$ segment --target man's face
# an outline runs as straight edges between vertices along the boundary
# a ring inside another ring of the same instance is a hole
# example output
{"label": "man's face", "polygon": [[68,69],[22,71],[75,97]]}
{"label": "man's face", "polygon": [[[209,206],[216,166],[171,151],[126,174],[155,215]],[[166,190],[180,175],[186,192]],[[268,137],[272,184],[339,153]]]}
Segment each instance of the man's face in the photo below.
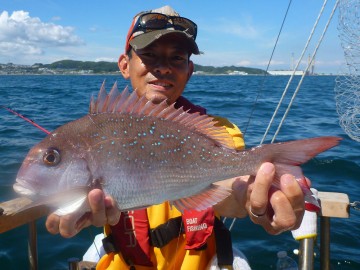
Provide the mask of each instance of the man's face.
{"label": "man's face", "polygon": [[174,103],[184,90],[185,86],[193,71],[193,63],[189,59],[189,54],[185,45],[181,39],[174,34],[171,38],[169,35],[162,38],[143,49],[135,51],[133,49],[131,59],[127,58],[128,78],[130,78],[133,89],[141,96],[145,95],[147,99],[152,101],[155,103],[159,103],[164,100],[168,100],[168,103]]}

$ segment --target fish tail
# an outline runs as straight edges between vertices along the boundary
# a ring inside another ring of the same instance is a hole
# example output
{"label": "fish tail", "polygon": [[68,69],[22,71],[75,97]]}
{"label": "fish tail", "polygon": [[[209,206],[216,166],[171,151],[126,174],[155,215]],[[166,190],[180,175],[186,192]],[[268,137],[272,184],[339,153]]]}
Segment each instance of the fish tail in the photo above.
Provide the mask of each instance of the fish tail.
{"label": "fish tail", "polygon": [[274,152],[273,161],[287,164],[297,166],[302,164],[314,157],[318,154],[327,150],[339,144],[341,137],[330,136],[328,137],[322,137],[312,138],[272,144],[268,145],[269,147],[273,147],[273,149],[267,149]]}
{"label": "fish tail", "polygon": [[334,137],[321,137],[285,142],[263,145],[262,145],[255,150],[260,152],[258,153],[261,157],[262,162],[271,162],[275,165],[277,173],[281,175],[287,173],[293,174],[297,178],[301,179],[303,176],[301,172],[300,165],[308,161],[314,157],[318,154],[327,150],[339,144],[341,138],[333,136]]}
{"label": "fish tail", "polygon": [[313,138],[301,140],[297,140],[288,142],[271,144],[261,146],[266,153],[264,161],[268,161],[274,163],[276,174],[275,176],[276,180],[275,184],[279,182],[280,177],[284,174],[291,174],[297,179],[305,196],[305,206],[308,211],[316,211],[320,210],[320,206],[310,189],[301,170],[300,165],[310,160],[318,154],[338,145],[341,139],[340,137],[320,137],[316,138]]}

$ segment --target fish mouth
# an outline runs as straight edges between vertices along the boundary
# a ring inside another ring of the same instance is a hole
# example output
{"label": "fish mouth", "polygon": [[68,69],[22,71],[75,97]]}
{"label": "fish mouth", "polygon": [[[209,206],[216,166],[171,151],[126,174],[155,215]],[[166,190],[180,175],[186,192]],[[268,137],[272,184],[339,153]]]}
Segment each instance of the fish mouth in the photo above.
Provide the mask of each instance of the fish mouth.
{"label": "fish mouth", "polygon": [[13,185],[13,189],[14,189],[16,193],[26,196],[32,196],[36,194],[35,192],[27,183],[20,179],[16,179],[16,183]]}

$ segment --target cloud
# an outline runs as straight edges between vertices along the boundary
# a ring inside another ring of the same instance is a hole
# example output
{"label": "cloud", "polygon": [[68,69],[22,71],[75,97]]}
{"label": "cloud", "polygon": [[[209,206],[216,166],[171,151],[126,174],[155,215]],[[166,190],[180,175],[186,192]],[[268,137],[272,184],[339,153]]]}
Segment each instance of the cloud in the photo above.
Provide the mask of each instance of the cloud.
{"label": "cloud", "polygon": [[249,60],[242,60],[238,62],[237,61],[236,65],[241,66],[249,66],[253,63]]}
{"label": "cloud", "polygon": [[227,28],[223,28],[223,31],[226,33],[246,39],[254,39],[258,37],[259,35],[258,31],[257,30],[254,26],[250,25],[230,24],[225,24]]}
{"label": "cloud", "polygon": [[98,28],[97,26],[93,26],[89,28],[89,31],[91,32],[95,32],[99,29]]}
{"label": "cloud", "polygon": [[109,62],[117,62],[118,60],[117,58],[113,57],[99,57],[97,58],[93,61],[98,62],[102,61]]}
{"label": "cloud", "polygon": [[210,27],[203,26],[203,27],[205,31],[213,33],[213,32],[217,32],[239,38],[251,40],[256,39],[261,35],[259,31],[249,18],[247,18],[240,22],[241,21],[236,21],[226,18],[218,18],[215,24]]}
{"label": "cloud", "polygon": [[53,21],[60,21],[61,19],[61,17],[59,16],[55,16],[50,19]]}
{"label": "cloud", "polygon": [[38,17],[30,17],[29,13],[25,11],[19,10],[20,11],[15,11],[9,16],[8,11],[3,11],[0,15],[0,54],[13,55],[38,55],[43,54],[46,48],[53,47],[76,46],[84,44],[84,43],[78,36],[74,34],[74,28],[51,23],[42,22]]}

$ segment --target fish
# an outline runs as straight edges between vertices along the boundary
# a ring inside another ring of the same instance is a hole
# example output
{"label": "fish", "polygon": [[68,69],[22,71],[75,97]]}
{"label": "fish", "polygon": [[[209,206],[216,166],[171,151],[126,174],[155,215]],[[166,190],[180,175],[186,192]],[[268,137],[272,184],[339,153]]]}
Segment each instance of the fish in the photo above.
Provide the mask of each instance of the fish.
{"label": "fish", "polygon": [[167,201],[182,212],[186,209],[193,210],[203,210],[218,203],[231,194],[231,190],[215,183],[222,180],[245,175],[255,175],[263,162],[272,162],[276,169],[274,185],[278,186],[281,175],[289,173],[295,176],[305,195],[305,199],[318,210],[319,206],[307,185],[300,166],[318,154],[337,145],[342,138],[334,136],[329,136],[269,144],[265,144],[243,150],[236,150],[233,139],[223,126],[218,125],[212,116],[190,113],[182,108],[175,108],[174,104],[168,105],[166,100],[157,105],[127,88],[119,92],[116,82],[110,92],[106,91],[104,82],[96,98],[92,97],[87,115],[58,127],[30,150],[19,169],[13,189],[20,194],[32,198],[34,202],[29,207],[44,205],[52,207],[59,216],[79,211],[86,212],[89,208],[86,200],[88,192],[96,187],[102,189],[105,194],[113,197],[121,211],[127,211],[144,208]]}

